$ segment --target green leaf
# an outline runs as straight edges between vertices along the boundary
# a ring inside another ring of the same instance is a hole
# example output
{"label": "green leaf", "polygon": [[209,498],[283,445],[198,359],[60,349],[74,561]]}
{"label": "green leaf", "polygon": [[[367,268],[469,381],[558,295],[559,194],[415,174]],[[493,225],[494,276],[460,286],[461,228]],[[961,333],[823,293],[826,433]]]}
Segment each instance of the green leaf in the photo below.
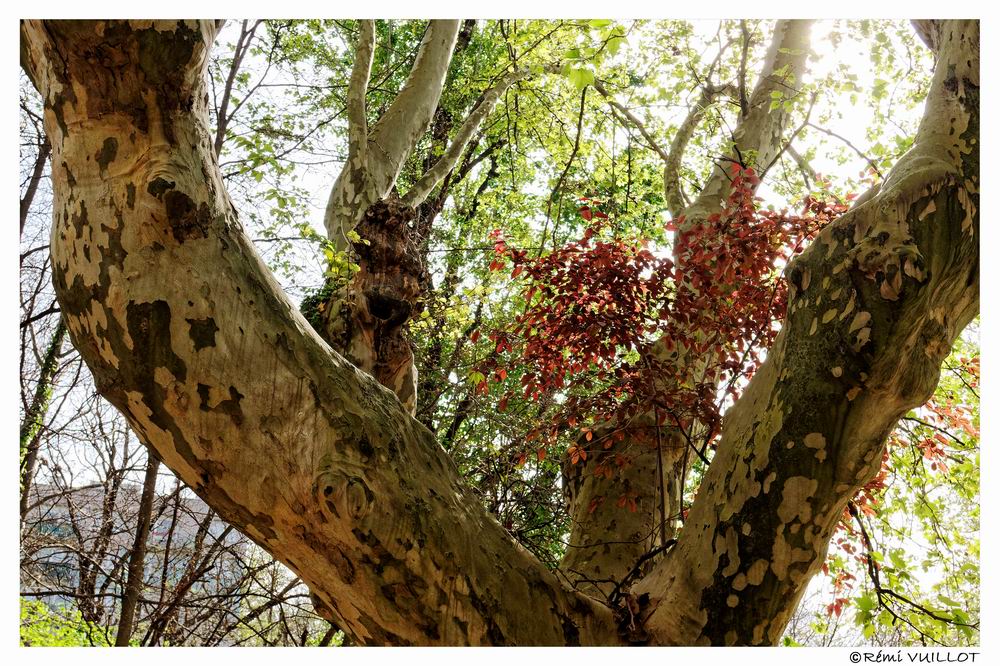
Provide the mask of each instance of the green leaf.
{"label": "green leaf", "polygon": [[591,28],[596,29],[600,29],[612,24],[613,21],[608,19],[591,19],[588,24]]}
{"label": "green leaf", "polygon": [[572,69],[569,74],[569,78],[578,90],[581,90],[595,81],[594,71],[587,69],[580,68],[578,69]]}
{"label": "green leaf", "polygon": [[941,594],[939,594],[937,598],[944,604],[953,608],[961,608],[962,604],[952,599]]}
{"label": "green leaf", "polygon": [[608,40],[605,50],[607,54],[612,56],[617,54],[620,48],[625,41],[625,38],[621,36],[615,36]]}

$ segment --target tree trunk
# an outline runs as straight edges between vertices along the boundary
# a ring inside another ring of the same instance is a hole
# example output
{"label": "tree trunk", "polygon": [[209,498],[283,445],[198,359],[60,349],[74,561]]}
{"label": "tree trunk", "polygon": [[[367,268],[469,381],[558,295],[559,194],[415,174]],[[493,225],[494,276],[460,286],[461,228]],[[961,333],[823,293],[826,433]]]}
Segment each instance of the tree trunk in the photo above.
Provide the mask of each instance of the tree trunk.
{"label": "tree trunk", "polygon": [[20,516],[23,521],[27,511],[29,490],[34,477],[44,420],[49,406],[52,390],[52,384],[58,369],[58,360],[66,330],[61,318],[47,348],[41,364],[40,374],[34,395],[26,413],[20,429],[20,451],[21,459],[20,482]]}
{"label": "tree trunk", "polygon": [[371,374],[383,385],[393,391],[411,415],[415,412],[417,375],[412,348],[404,327],[412,316],[421,310],[422,286],[426,280],[419,239],[415,238],[413,224],[416,211],[393,197],[372,205],[355,229],[360,239],[352,244],[359,269],[346,285],[333,294],[323,312],[323,336],[331,346],[359,368]]}
{"label": "tree trunk", "polygon": [[677,545],[632,588],[619,613],[568,587],[510,538],[461,483],[454,465],[425,428],[413,420],[392,393],[326,346],[278,288],[240,227],[221,180],[208,129],[203,76],[215,23],[178,21],[28,21],[21,24],[30,76],[42,93],[54,164],[53,272],[55,288],[72,341],[93,373],[99,391],[120,410],[147,445],[215,510],[297,573],[310,587],[323,614],[363,644],[619,644],[624,640],[661,645],[774,643],[780,635],[807,582],[822,562],[829,536],[849,497],[876,471],[886,435],[900,415],[928,398],[951,342],[978,309],[978,22],[949,21],[932,29],[940,60],[917,141],[878,193],[826,230],[788,271],[794,290],[785,327],[760,372],[725,421],[722,442]]}
{"label": "tree trunk", "polygon": [[588,453],[586,460],[574,464],[570,458],[563,459],[563,490],[572,521],[568,547],[559,567],[578,588],[605,601],[615,591],[627,589],[626,578],[640,573],[635,568],[649,552],[667,547],[673,538],[681,509],[681,490],[678,484],[686,446],[673,429],[653,426],[653,418],[642,417],[643,426],[638,424],[625,430],[627,437],[623,442],[612,442],[611,438],[616,429],[610,427],[595,429],[589,442],[582,436],[576,445]]}
{"label": "tree trunk", "polygon": [[953,341],[978,312],[979,158],[979,22],[946,20],[932,29],[938,60],[924,116],[913,147],[897,164],[879,191],[826,229],[788,269],[790,304],[784,327],[746,393],[727,414],[719,450],[703,482],[677,547],[633,591],[643,612],[650,642],[670,645],[677,635],[693,642],[719,645],[775,644],[808,583],[824,561],[829,539],[849,499],[878,472],[886,439],[900,417],[930,398]]}

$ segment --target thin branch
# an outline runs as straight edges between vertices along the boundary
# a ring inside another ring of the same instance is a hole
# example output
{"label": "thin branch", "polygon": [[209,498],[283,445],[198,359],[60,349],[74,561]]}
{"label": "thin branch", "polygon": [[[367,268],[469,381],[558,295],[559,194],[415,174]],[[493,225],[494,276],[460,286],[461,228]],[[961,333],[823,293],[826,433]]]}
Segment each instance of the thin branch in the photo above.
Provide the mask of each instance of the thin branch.
{"label": "thin branch", "polygon": [[[575,158],[579,150],[585,109],[587,87],[584,87],[581,93],[579,114],[578,118],[576,135],[573,148],[565,167],[550,195],[546,213],[546,221],[544,226],[542,232],[538,253],[540,255],[545,245],[546,235],[551,217],[551,210],[554,199],[561,188]],[[555,230],[558,220],[553,222],[553,242],[555,242]],[[560,204],[557,210],[557,217],[561,210],[561,206],[562,198],[560,195]]]}
{"label": "thin branch", "polygon": [[527,70],[516,70],[507,74],[494,86],[483,93],[455,135],[442,157],[416,181],[403,198],[403,202],[414,207],[422,203],[438,183],[454,168],[470,140],[485,118],[492,112],[503,93],[516,82],[527,78],[531,73]]}

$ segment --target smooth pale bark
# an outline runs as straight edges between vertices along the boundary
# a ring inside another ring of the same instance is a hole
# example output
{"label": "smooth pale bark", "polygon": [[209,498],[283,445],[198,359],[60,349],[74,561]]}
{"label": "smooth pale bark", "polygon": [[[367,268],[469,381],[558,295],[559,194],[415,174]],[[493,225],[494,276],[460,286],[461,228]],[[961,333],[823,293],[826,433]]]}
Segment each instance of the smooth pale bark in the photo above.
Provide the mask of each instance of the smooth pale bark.
{"label": "smooth pale bark", "polygon": [[[717,96],[727,88],[707,86],[702,89],[702,93],[678,128],[672,140],[669,153],[665,159],[663,176],[664,188],[664,194],[668,210],[675,219],[685,214],[685,202],[680,180],[680,168],[688,145],[709,107]],[[784,114],[780,111],[776,113],[768,108],[768,115],[780,116]]]}
{"label": "smooth pale bark", "polygon": [[45,99],[45,124],[53,149],[54,216],[51,248],[55,289],[71,339],[93,374],[99,391],[121,410],[143,441],[215,510],[296,572],[311,587],[321,612],[363,644],[617,644],[772,643],[778,639],[808,580],[822,562],[830,533],[848,498],[877,470],[885,437],[899,416],[930,396],[951,342],[978,310],[978,23],[950,21],[933,31],[941,52],[918,140],[878,193],[829,228],[789,269],[793,300],[785,326],[765,365],[725,421],[722,443],[676,547],[632,588],[617,613],[564,586],[487,515],[429,432],[406,414],[396,397],[324,344],[277,286],[241,229],[222,184],[208,129],[203,76],[216,25],[211,22],[24,22],[21,30],[30,74]]}
{"label": "smooth pale bark", "polygon": [[[565,487],[575,489],[568,504],[573,526],[566,555],[560,565],[569,577],[593,590],[593,581],[620,581],[631,573],[639,558],[672,535],[682,512],[682,487],[685,467],[694,456],[683,433],[672,427],[668,418],[659,429],[659,443],[649,427],[657,420],[652,411],[637,419],[638,428],[625,429],[626,438],[606,451],[598,438],[585,445],[590,454],[582,470],[564,463]],[[773,38],[763,65],[763,73],[752,94],[748,111],[732,134],[735,141],[730,160],[742,156],[748,165],[768,164],[784,148],[783,131],[790,120],[782,107],[770,109],[772,91],[781,90],[791,96],[805,70],[811,21],[789,20],[776,22]],[[722,210],[729,191],[729,179],[724,172],[731,162],[720,161],[695,201],[680,213],[686,216],[685,229]],[[670,187],[690,137],[704,113],[704,102],[721,91],[713,87],[703,94],[702,101],[683,122],[671,144],[671,152],[664,151],[651,137],[646,137],[665,161],[664,176],[668,198],[679,199],[679,189],[671,196]],[[661,339],[648,353],[660,363],[696,368],[698,359],[685,358],[681,349],[668,350]],[[614,473],[610,478],[593,473],[602,457],[621,453],[632,459],[633,464],[621,468],[613,465]],[[623,491],[637,500],[637,511],[617,506]],[[667,379],[657,379],[665,393],[671,389]],[[596,585],[604,591],[613,586],[606,582]],[[632,122],[638,122],[632,114],[626,114]]]}
{"label": "smooth pale bark", "polygon": [[658,438],[651,418],[643,416],[636,420],[644,424],[631,426],[624,441],[611,444],[612,429],[598,428],[590,442],[581,437],[576,445],[589,452],[586,461],[574,463],[566,457],[562,462],[563,490],[572,521],[567,549],[559,568],[581,590],[601,600],[627,589],[624,579],[642,572],[634,570],[647,554],[667,545],[674,536],[681,506],[680,470],[686,445],[672,429],[661,428]]}
{"label": "smooth pale bark", "polygon": [[[732,134],[733,148],[727,152],[727,159],[737,161],[741,159],[745,166],[753,167],[760,176],[785,149],[789,135],[790,116],[781,105],[771,110],[772,93],[780,93],[782,100],[792,99],[799,95],[809,50],[809,34],[813,20],[783,20],[776,23],[771,44],[764,60],[761,78],[751,95],[747,113]],[[730,191],[729,161],[719,160],[697,198],[681,212],[690,225],[720,211]]]}
{"label": "smooth pale bark", "polygon": [[416,181],[401,199],[405,204],[415,207],[421,204],[446,175],[453,170],[469,142],[482,123],[492,112],[500,98],[513,84],[528,77],[531,73],[526,70],[515,70],[503,76],[499,82],[484,92],[455,134],[441,158]]}
{"label": "smooth pale bark", "polygon": [[610,610],[568,589],[505,532],[460,482],[456,468],[426,429],[407,415],[395,396],[325,345],[278,287],[243,232],[223,187],[208,128],[203,78],[215,23],[176,21],[31,21],[21,24],[31,72],[45,101],[45,123],[53,148],[54,214],[51,252],[55,287],[72,341],[91,370],[99,391],[120,410],[145,443],[216,511],[301,576],[316,595],[322,610],[360,644],[608,644],[617,641]]}
{"label": "smooth pale bark", "polygon": [[676,549],[632,591],[643,608],[650,641],[670,644],[676,636],[711,644],[774,644],[780,637],[811,576],[820,568],[833,530],[849,499],[878,472],[886,438],[901,416],[930,398],[953,341],[979,311],[979,26],[977,21],[945,21],[933,28],[938,60],[924,116],[913,147],[895,166],[880,190],[825,230],[788,269],[790,308],[778,339],[744,395],[726,416],[721,445],[702,485]]}

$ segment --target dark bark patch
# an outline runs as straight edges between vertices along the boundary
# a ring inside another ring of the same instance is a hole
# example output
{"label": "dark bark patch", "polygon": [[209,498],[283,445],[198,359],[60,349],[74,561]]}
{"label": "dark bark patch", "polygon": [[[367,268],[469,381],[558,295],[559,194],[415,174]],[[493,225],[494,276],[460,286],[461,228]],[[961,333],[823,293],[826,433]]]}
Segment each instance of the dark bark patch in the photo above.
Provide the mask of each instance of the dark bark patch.
{"label": "dark bark patch", "polygon": [[114,266],[120,269],[124,266],[124,261],[128,254],[122,245],[121,240],[121,233],[124,223],[120,213],[116,214],[119,224],[117,228],[113,228],[103,224],[101,226],[102,231],[107,235],[107,245],[101,249],[104,260],[101,269],[105,273],[109,266]]}
{"label": "dark bark patch", "polygon": [[215,346],[215,334],[219,329],[212,317],[208,317],[203,319],[185,319],[190,327],[189,334],[190,338],[194,344],[195,351],[199,351],[204,348]]}
{"label": "dark bark patch", "polygon": [[109,137],[104,140],[101,150],[95,154],[95,158],[99,166],[102,173],[106,171],[108,166],[117,157],[118,141],[113,137]]}
{"label": "dark bark patch", "polygon": [[151,303],[142,303],[130,302],[126,312],[127,328],[133,343],[133,359],[136,363],[136,377],[147,377],[152,384],[156,367],[164,367],[180,381],[186,380],[186,366],[183,360],[175,354],[172,348],[170,330],[171,312],[168,303],[160,299]]}
{"label": "dark bark patch", "polygon": [[73,213],[71,216],[71,220],[76,234],[76,238],[82,238],[84,229],[88,223],[88,216],[85,202],[81,201],[80,204],[80,209],[79,213]]}
{"label": "dark bark patch", "polygon": [[489,645],[498,646],[502,646],[507,645],[506,638],[502,630],[494,619],[497,615],[496,608],[490,608],[496,604],[489,604],[479,597],[474,591],[476,589],[473,581],[467,578],[467,584],[470,590],[469,599],[470,603],[484,621],[486,625],[485,643]]}
{"label": "dark bark patch", "polygon": [[350,516],[355,521],[362,520],[369,512],[374,499],[374,495],[367,485],[364,480],[358,477],[354,477],[348,482],[346,495],[347,509]]}
{"label": "dark bark patch", "polygon": [[581,645],[580,640],[580,633],[578,628],[572,620],[568,616],[562,615],[562,629],[566,647],[567,646],[577,647]]}
{"label": "dark bark patch", "polygon": [[358,442],[358,449],[361,454],[363,463],[369,461],[375,453],[375,450],[365,433],[361,433]]}
{"label": "dark bark patch", "polygon": [[136,188],[134,183],[128,183],[126,186],[126,203],[129,209],[134,209],[135,198],[136,192]]}
{"label": "dark bark patch", "polygon": [[160,177],[157,177],[148,184],[147,191],[156,198],[162,200],[164,193],[175,188],[176,184],[175,182],[168,181]]}
{"label": "dark bark patch", "polygon": [[207,204],[203,203],[199,206],[185,193],[171,189],[163,196],[168,221],[172,235],[180,243],[195,238],[205,238],[211,218],[211,213]]}
{"label": "dark bark patch", "polygon": [[229,416],[237,427],[242,425],[244,417],[240,403],[244,396],[232,386],[229,387],[229,398],[220,402],[213,407],[210,404],[210,391],[211,387],[202,383],[198,383],[197,390],[200,400],[199,407],[201,411],[208,412],[216,411],[221,412]]}
{"label": "dark bark patch", "polygon": [[143,100],[139,99],[134,102],[129,108],[129,115],[131,116],[133,124],[144,134],[148,134],[149,130],[149,118],[147,105]]}
{"label": "dark bark patch", "polygon": [[67,184],[71,190],[76,187],[77,183],[74,176],[72,172],[69,168],[65,160],[62,165],[67,177]]}

